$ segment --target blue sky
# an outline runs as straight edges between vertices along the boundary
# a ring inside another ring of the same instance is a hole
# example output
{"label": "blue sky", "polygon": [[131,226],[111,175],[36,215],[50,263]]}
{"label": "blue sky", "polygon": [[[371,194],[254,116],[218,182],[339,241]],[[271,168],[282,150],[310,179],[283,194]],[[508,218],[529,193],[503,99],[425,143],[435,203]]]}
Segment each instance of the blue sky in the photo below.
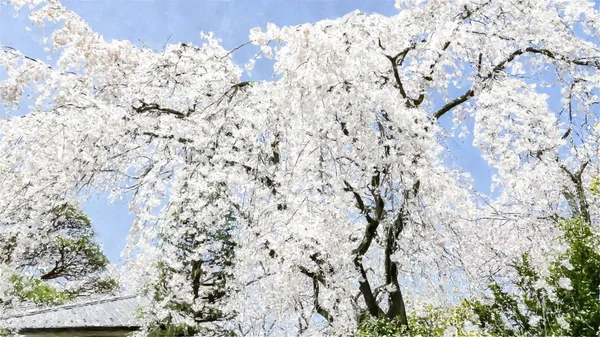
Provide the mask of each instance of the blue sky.
{"label": "blue sky", "polygon": [[[397,13],[393,0],[62,0],[63,4],[80,15],[99,33],[107,40],[116,39],[129,40],[138,45],[142,43],[156,50],[161,50],[166,43],[191,42],[197,44],[201,43],[200,32],[210,31],[223,40],[224,48],[231,49],[248,41],[248,33],[251,28],[259,26],[264,28],[269,21],[278,25],[292,25],[340,17],[354,10],[363,12],[390,15]],[[90,199],[84,209],[93,221],[99,235],[99,239],[112,262],[118,262],[133,216],[128,212],[126,200],[109,203],[105,195],[99,194]],[[25,26],[30,25],[25,16],[14,18],[14,11],[0,5],[0,45],[11,46],[33,57],[43,57],[41,42],[43,30],[35,30],[31,33],[25,33]],[[477,189],[486,193],[489,189],[491,170],[471,145],[471,138],[450,140],[449,145],[455,154],[460,152],[458,163],[475,177]],[[250,45],[236,52],[234,59],[241,65],[254,54]],[[258,67],[253,72],[254,80],[268,79],[271,75],[267,67]],[[449,126],[450,118],[442,121],[442,125]],[[22,113],[26,113],[26,104],[22,104]]]}

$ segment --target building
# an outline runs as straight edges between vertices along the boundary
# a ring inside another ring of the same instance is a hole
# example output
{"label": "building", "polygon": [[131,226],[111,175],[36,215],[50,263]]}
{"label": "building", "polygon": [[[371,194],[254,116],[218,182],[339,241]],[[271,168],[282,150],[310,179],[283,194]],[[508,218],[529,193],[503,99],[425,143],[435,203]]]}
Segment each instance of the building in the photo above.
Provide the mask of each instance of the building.
{"label": "building", "polygon": [[4,316],[0,315],[0,328],[16,329],[20,335],[31,337],[47,337],[52,336],[63,337],[110,337],[125,336],[133,331],[139,329],[141,322],[139,309],[148,303],[143,298],[134,296],[122,296],[42,309],[32,309],[13,312]]}

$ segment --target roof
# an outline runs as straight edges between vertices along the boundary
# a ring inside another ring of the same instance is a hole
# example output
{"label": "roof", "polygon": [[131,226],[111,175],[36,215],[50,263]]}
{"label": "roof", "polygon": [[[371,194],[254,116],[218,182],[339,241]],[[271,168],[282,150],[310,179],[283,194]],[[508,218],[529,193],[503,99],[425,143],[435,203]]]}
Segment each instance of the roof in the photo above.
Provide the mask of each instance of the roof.
{"label": "roof", "polygon": [[0,327],[11,328],[22,330],[69,329],[78,328],[84,329],[91,328],[136,328],[140,326],[141,322],[137,308],[147,304],[148,300],[141,297],[133,296],[122,296],[72,304],[42,309],[34,309],[17,312],[4,316],[0,316]]}

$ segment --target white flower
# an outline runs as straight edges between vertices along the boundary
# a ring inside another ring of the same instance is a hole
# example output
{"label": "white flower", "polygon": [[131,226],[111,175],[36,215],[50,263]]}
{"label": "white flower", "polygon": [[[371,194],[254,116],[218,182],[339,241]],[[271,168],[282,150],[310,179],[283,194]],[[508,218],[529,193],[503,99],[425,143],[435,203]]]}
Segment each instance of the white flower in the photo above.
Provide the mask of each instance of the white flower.
{"label": "white flower", "polygon": [[261,46],[261,52],[268,58],[272,58],[273,56],[272,48],[268,46],[264,45],[265,46]]}
{"label": "white flower", "polygon": [[254,59],[250,59],[245,65],[245,69],[250,73],[253,69],[255,65],[256,61]]}
{"label": "white flower", "polygon": [[539,322],[541,321],[541,317],[536,315],[532,315],[529,320],[529,324],[532,326],[538,326]]}
{"label": "white flower", "polygon": [[574,267],[572,265],[568,260],[563,260],[562,262],[561,260],[561,265],[565,267],[565,268],[569,270],[573,270]]}
{"label": "white flower", "polygon": [[449,337],[456,336],[457,332],[458,332],[456,328],[454,327],[448,327],[444,332],[444,337]]}
{"label": "white flower", "polygon": [[568,278],[563,277],[558,280],[558,285],[562,288],[567,289],[565,290],[570,290],[574,289],[572,287],[571,280]]}
{"label": "white flower", "polygon": [[558,300],[558,298],[555,293],[554,288],[549,288],[547,289],[547,293],[548,299],[552,302],[557,302]]}
{"label": "white flower", "polygon": [[255,27],[250,30],[250,32],[249,37],[252,42],[256,44],[261,45],[265,43],[265,34],[263,33],[259,27]]}
{"label": "white flower", "polygon": [[549,285],[548,284],[544,279],[538,279],[533,285],[534,289],[537,290],[544,289],[548,288]]}
{"label": "white flower", "polygon": [[561,328],[566,330],[570,328],[570,324],[567,322],[563,316],[562,316],[558,318],[557,321],[561,327]]}

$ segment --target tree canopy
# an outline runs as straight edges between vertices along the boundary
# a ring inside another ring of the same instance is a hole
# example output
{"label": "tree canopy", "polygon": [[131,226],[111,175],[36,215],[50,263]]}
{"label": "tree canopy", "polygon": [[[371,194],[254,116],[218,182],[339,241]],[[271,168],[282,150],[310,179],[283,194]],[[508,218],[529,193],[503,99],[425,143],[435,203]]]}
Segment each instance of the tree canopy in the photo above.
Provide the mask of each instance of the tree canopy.
{"label": "tree canopy", "polygon": [[6,223],[0,227],[0,273],[4,283],[0,293],[0,307],[4,309],[20,306],[24,303],[41,305],[60,304],[79,297],[96,294],[109,293],[117,288],[118,282],[104,273],[109,263],[100,246],[95,240],[95,235],[90,220],[80,211],[70,204],[62,204],[49,211],[46,218],[48,222],[35,228],[35,232],[24,230],[17,224]]}
{"label": "tree canopy", "polygon": [[[391,321],[410,326],[410,310],[451,303],[484,294],[491,280],[519,280],[520,272],[510,264],[526,255],[527,266],[538,273],[553,268],[552,259],[562,253],[563,219],[575,218],[590,226],[597,226],[599,161],[600,12],[587,0],[476,0],[396,0],[397,14],[391,17],[354,12],[337,19],[280,28],[272,24],[249,31],[249,47],[257,53],[245,66],[247,73],[260,58],[273,59],[273,80],[248,80],[232,58],[238,49],[226,50],[212,34],[203,34],[204,44],[171,43],[157,51],[122,40],[108,41],[57,0],[12,0],[8,3],[39,25],[45,25],[53,62],[37,59],[8,46],[1,46],[0,61],[8,76],[0,84],[0,98],[9,116],[0,122],[0,223],[24,234],[16,239],[25,248],[52,215],[47,212],[65,204],[80,205],[91,192],[102,191],[128,198],[134,216],[127,253],[139,268],[135,274],[148,276],[150,287],[165,287],[149,320],[177,317],[193,330],[208,326],[241,335],[348,335],[370,320]],[[471,175],[459,163],[464,154],[450,145],[462,136],[470,141],[493,172],[492,193],[476,190]],[[197,288],[196,275],[205,282],[222,273],[228,294],[208,303],[211,291]],[[27,98],[32,102],[25,117],[11,116],[9,110]],[[18,249],[7,264],[15,269],[27,256]],[[212,267],[207,274],[199,265],[218,261],[235,267]],[[217,306],[219,320],[204,321],[208,309]]]}

